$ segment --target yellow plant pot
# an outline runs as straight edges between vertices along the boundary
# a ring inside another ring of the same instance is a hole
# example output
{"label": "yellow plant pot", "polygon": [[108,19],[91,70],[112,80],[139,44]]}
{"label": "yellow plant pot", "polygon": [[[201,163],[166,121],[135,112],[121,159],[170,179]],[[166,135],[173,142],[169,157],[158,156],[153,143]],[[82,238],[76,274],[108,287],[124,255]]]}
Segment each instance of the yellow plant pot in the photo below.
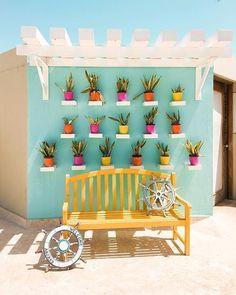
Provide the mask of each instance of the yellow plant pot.
{"label": "yellow plant pot", "polygon": [[177,93],[172,93],[173,100],[176,101],[181,101],[183,97],[183,92],[175,92]]}
{"label": "yellow plant pot", "polygon": [[128,125],[120,125],[119,128],[119,133],[122,134],[128,134]]}
{"label": "yellow plant pot", "polygon": [[163,165],[169,165],[170,161],[170,157],[168,156],[160,156],[160,164]]}
{"label": "yellow plant pot", "polygon": [[101,157],[101,162],[103,166],[109,166],[111,163],[111,157]]}

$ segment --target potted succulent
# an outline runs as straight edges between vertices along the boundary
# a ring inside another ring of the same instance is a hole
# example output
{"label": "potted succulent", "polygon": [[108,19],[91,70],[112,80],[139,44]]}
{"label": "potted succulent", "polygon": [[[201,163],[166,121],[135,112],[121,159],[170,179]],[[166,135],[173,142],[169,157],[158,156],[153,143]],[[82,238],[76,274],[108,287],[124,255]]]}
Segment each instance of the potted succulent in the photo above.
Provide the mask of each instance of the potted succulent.
{"label": "potted succulent", "polygon": [[144,117],[146,125],[146,132],[149,134],[154,134],[155,132],[155,126],[154,121],[156,117],[158,112],[158,108],[156,107],[152,107],[151,111],[148,113],[144,115]]}
{"label": "potted succulent", "polygon": [[179,109],[176,114],[174,111],[172,114],[166,113],[167,119],[170,120],[171,124],[171,130],[172,134],[179,134],[181,133],[181,129],[180,116]]}
{"label": "potted succulent", "polygon": [[149,79],[144,76],[144,77],[143,81],[141,78],[142,85],[143,83],[144,91],[137,95],[133,98],[134,100],[136,99],[143,94],[144,96],[144,100],[147,101],[153,101],[154,99],[154,90],[155,88],[158,84],[160,80],[160,77],[156,77],[158,76],[156,74],[152,75],[150,79]]}
{"label": "potted succulent", "polygon": [[56,83],[55,84],[64,94],[64,99],[67,100],[73,100],[74,96],[74,91],[73,93],[74,85],[74,80],[71,72],[69,76],[66,80],[66,89],[62,87]]}
{"label": "potted succulent", "polygon": [[100,129],[100,124],[104,121],[105,117],[106,116],[98,117],[95,119],[94,119],[90,116],[85,116],[88,120],[90,124],[90,132],[93,133],[97,133],[95,134],[99,133]]}
{"label": "potted succulent", "polygon": [[127,99],[127,92],[129,84],[129,80],[124,78],[118,78],[117,81],[116,86],[117,84],[117,97],[118,101],[126,101]]}
{"label": "potted succulent", "polygon": [[64,122],[64,133],[67,134],[72,134],[73,132],[73,122],[79,117],[77,116],[73,117],[75,118],[69,119],[65,117],[63,118]]}
{"label": "potted succulent", "polygon": [[128,134],[128,122],[130,115],[130,113],[128,113],[125,119],[122,113],[119,116],[118,114],[118,118],[113,117],[109,117],[109,119],[116,121],[120,123],[119,128],[119,133],[122,134]]}
{"label": "potted succulent", "polygon": [[146,140],[142,139],[144,140],[137,141],[135,145],[131,145],[133,152],[132,158],[132,162],[134,166],[141,166],[142,164],[142,158],[141,151],[145,144],[146,144]]}
{"label": "potted succulent", "polygon": [[85,72],[86,79],[87,79],[89,83],[89,87],[85,88],[81,93],[89,93],[89,100],[92,101],[102,101],[103,99],[102,95],[98,88],[98,77],[95,73],[89,74],[86,69]]}
{"label": "potted succulent", "polygon": [[83,154],[87,147],[87,142],[84,140],[80,140],[82,141],[72,141],[72,151],[74,155],[74,159],[73,164],[76,166],[84,165],[84,161]]}
{"label": "potted succulent", "polygon": [[163,165],[169,165],[170,162],[169,149],[168,145],[164,145],[163,143],[157,143],[156,146],[160,153],[160,164]]}
{"label": "potted succulent", "polygon": [[44,158],[44,162],[43,162],[45,167],[53,167],[54,165],[54,155],[56,151],[56,143],[52,144],[47,143],[49,142],[43,141],[40,145],[38,149],[41,154],[42,154]]}
{"label": "potted succulent", "polygon": [[115,143],[115,141],[111,144],[110,145],[110,140],[107,136],[105,139],[104,145],[99,145],[99,148],[102,154],[101,161],[102,165],[105,166],[109,166],[111,163],[111,153],[114,147]]}
{"label": "potted succulent", "polygon": [[200,150],[203,144],[203,141],[201,141],[197,142],[194,146],[188,139],[185,145],[186,149],[189,154],[189,159],[190,165],[191,165],[195,166],[199,164],[199,162]]}
{"label": "potted succulent", "polygon": [[172,95],[173,101],[181,101],[183,97],[184,88],[182,88],[180,84],[175,88],[172,88]]}

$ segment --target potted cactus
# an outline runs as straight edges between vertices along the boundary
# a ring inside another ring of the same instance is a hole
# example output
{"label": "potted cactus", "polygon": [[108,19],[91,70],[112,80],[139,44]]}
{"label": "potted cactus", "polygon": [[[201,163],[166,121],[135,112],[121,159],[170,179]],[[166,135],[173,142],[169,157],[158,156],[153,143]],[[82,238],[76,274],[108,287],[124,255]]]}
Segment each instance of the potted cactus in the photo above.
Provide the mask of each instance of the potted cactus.
{"label": "potted cactus", "polygon": [[183,97],[184,88],[182,88],[180,84],[175,88],[172,88],[172,95],[173,101],[181,101]]}
{"label": "potted cactus", "polygon": [[155,126],[154,121],[156,117],[158,112],[158,108],[156,107],[152,107],[151,111],[148,113],[144,115],[144,117],[146,125],[146,132],[149,134],[154,134],[155,132]]}
{"label": "potted cactus", "polygon": [[109,166],[111,163],[111,153],[114,147],[115,143],[115,141],[111,144],[110,145],[110,140],[107,136],[105,139],[104,145],[99,145],[99,148],[102,154],[101,161],[102,165],[105,166]]}
{"label": "potted cactus", "polygon": [[156,146],[160,153],[160,164],[163,165],[169,165],[170,162],[169,149],[168,145],[164,145],[163,143],[157,143]]}
{"label": "potted cactus", "polygon": [[54,155],[56,151],[56,143],[52,144],[47,143],[49,142],[43,141],[40,145],[38,149],[41,154],[43,155],[44,159],[43,163],[45,167],[53,167],[54,165]]}
{"label": "potted cactus", "polygon": [[98,88],[98,77],[97,75],[93,73],[91,74],[86,71],[88,70],[85,70],[85,74],[86,78],[87,79],[89,83],[89,87],[85,88],[81,93],[89,93],[89,100],[92,101],[102,101],[103,99],[102,95]]}
{"label": "potted cactus", "polygon": [[167,119],[170,120],[171,124],[171,130],[172,134],[179,134],[181,133],[181,129],[180,116],[179,109],[176,114],[174,111],[172,114],[166,113]]}
{"label": "potted cactus", "polygon": [[128,134],[128,123],[130,115],[130,114],[129,112],[125,118],[124,117],[122,113],[119,116],[118,114],[118,118],[113,117],[109,117],[109,119],[116,121],[120,123],[119,128],[119,133],[122,134]]}
{"label": "potted cactus", "polygon": [[146,140],[142,139],[144,140],[137,141],[135,145],[131,145],[133,152],[132,158],[132,162],[134,166],[141,166],[142,164],[142,158],[141,151],[145,144],[146,144]]}
{"label": "potted cactus", "polygon": [[64,133],[67,134],[72,134],[73,132],[73,122],[79,117],[77,116],[73,117],[75,118],[70,119],[65,117],[63,118],[64,122]]}
{"label": "potted cactus", "polygon": [[95,119],[94,119],[90,116],[85,116],[88,120],[90,124],[90,131],[91,133],[95,133],[96,134],[100,132],[100,124],[104,121],[105,117],[106,116],[98,117]]}
{"label": "potted cactus", "polygon": [[153,101],[154,99],[154,90],[155,88],[158,84],[160,80],[160,77],[157,77],[156,73],[149,78],[149,79],[144,76],[144,77],[143,81],[141,78],[142,85],[143,83],[144,91],[137,95],[133,98],[134,100],[141,96],[143,93],[144,97],[144,100],[147,101]]}
{"label": "potted cactus", "polygon": [[129,84],[129,80],[124,78],[118,78],[116,83],[117,87],[117,97],[118,101],[126,101],[127,99],[127,92]]}
{"label": "potted cactus", "polygon": [[64,99],[67,100],[73,100],[74,96],[74,91],[73,93],[74,85],[74,80],[71,72],[69,76],[66,80],[66,88],[61,87],[61,86],[56,83],[54,84],[63,92],[64,96]]}
{"label": "potted cactus", "polygon": [[84,161],[83,154],[87,147],[87,142],[84,140],[80,140],[82,141],[72,141],[72,151],[74,155],[74,159],[73,164],[76,166],[84,165]]}
{"label": "potted cactus", "polygon": [[189,155],[189,159],[190,165],[191,165],[195,166],[199,164],[199,162],[200,150],[203,144],[203,141],[200,141],[195,144],[196,145],[192,144],[188,139],[185,145],[187,151]]}

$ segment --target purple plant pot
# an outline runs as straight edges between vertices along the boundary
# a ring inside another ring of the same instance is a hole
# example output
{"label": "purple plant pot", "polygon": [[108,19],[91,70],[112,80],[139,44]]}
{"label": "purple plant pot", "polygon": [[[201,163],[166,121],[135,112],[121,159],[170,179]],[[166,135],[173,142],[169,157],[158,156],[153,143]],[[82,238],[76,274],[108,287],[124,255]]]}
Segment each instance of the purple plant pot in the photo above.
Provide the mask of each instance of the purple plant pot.
{"label": "purple plant pot", "polygon": [[155,124],[151,125],[146,125],[146,132],[149,134],[154,134],[155,132]]}
{"label": "purple plant pot", "polygon": [[90,132],[93,133],[99,133],[99,129],[100,125],[95,124],[91,124],[90,127]]}
{"label": "purple plant pot", "polygon": [[117,95],[118,101],[126,101],[127,99],[127,93],[125,92],[117,92]]}
{"label": "purple plant pot", "polygon": [[189,160],[190,164],[191,165],[195,166],[199,164],[199,157],[197,156],[189,156]]}
{"label": "purple plant pot", "polygon": [[73,100],[74,94],[74,92],[69,92],[65,91],[64,94],[64,99],[67,100]]}
{"label": "purple plant pot", "polygon": [[79,166],[84,164],[84,161],[83,156],[74,156],[74,164],[75,166]]}

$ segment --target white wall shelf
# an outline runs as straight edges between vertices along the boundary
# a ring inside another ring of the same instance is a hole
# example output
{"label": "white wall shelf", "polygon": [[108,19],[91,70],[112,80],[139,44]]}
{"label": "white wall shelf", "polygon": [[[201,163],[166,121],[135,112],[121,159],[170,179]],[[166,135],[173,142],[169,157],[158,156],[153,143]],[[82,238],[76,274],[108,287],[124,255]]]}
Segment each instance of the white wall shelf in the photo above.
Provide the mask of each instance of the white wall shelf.
{"label": "white wall shelf", "polygon": [[103,102],[101,101],[89,101],[88,104],[90,106],[102,106],[103,104]]}
{"label": "white wall shelf", "polygon": [[145,101],[144,103],[143,101],[143,106],[158,106],[158,101]]}
{"label": "white wall shelf", "polygon": [[73,100],[67,100],[69,101],[65,100],[62,100],[61,103],[62,106],[76,106],[77,105],[77,101]]}
{"label": "white wall shelf", "polygon": [[130,135],[128,134],[116,134],[116,138],[119,139],[129,139],[130,137]]}
{"label": "white wall shelf", "polygon": [[51,167],[47,167],[43,166],[44,167],[40,167],[40,172],[54,172],[56,167],[56,166]]}
{"label": "white wall shelf", "polygon": [[130,169],[144,169],[144,166],[142,165],[138,166],[132,165],[130,165]]}
{"label": "white wall shelf", "polygon": [[103,134],[101,133],[89,133],[89,138],[103,138]]}
{"label": "white wall shelf", "polygon": [[130,106],[130,101],[117,101],[116,104],[118,106]]}
{"label": "white wall shelf", "polygon": [[202,170],[202,168],[201,164],[195,165],[191,165],[188,163],[187,162],[186,166],[188,170],[192,171],[196,170],[194,171]]}
{"label": "white wall shelf", "polygon": [[146,139],[154,139],[158,138],[158,134],[154,133],[156,134],[143,134],[143,137]]}
{"label": "white wall shelf", "polygon": [[185,106],[186,105],[186,101],[171,101],[169,104],[169,106]]}
{"label": "white wall shelf", "polygon": [[62,134],[59,136],[63,139],[75,138],[75,134]]}
{"label": "white wall shelf", "polygon": [[86,165],[73,165],[71,168],[71,170],[85,170],[86,169]]}
{"label": "white wall shelf", "polygon": [[160,163],[159,168],[161,170],[173,170],[174,168],[175,167],[171,164],[167,165],[161,165]]}
{"label": "white wall shelf", "polygon": [[169,134],[169,137],[174,139],[179,138],[185,138],[185,133],[181,133],[179,134]]}
{"label": "white wall shelf", "polygon": [[100,166],[101,171],[102,170],[105,170],[114,169],[114,165],[109,165],[107,166]]}

